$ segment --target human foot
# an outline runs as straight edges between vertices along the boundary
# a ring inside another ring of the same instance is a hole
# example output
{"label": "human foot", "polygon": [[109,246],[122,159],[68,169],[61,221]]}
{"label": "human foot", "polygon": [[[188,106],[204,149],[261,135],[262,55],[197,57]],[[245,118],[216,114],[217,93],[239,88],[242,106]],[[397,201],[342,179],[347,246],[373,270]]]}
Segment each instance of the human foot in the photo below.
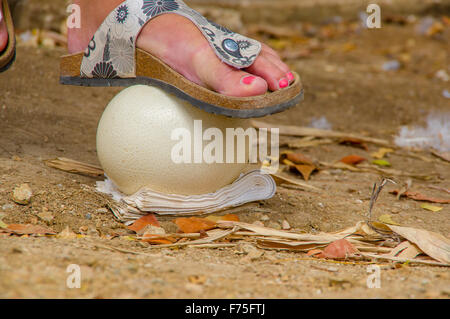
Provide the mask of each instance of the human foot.
{"label": "human foot", "polygon": [[[260,54],[253,65],[244,71],[236,69],[220,61],[205,38],[194,24],[186,18],[175,14],[164,14],[153,19],[143,28],[136,42],[137,47],[149,52],[158,57],[175,70],[193,82],[225,95],[243,97],[263,94],[269,89],[273,91],[286,87],[293,78],[287,65],[282,62],[275,51],[264,45]],[[104,1],[76,0],[76,4],[80,5],[82,16],[82,29],[69,29],[68,41],[69,53],[84,51],[93,35],[107,15],[123,1],[119,0]]]}
{"label": "human foot", "polygon": [[5,49],[8,41],[8,33],[6,28],[6,24],[3,15],[3,11],[2,4],[0,1],[0,53]]}

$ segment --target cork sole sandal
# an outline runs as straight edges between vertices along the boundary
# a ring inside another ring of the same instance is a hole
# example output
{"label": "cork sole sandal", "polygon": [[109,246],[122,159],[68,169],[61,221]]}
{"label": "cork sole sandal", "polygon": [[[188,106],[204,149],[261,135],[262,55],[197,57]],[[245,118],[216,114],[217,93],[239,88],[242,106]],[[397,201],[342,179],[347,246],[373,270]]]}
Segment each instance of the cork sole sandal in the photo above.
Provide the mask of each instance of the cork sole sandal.
{"label": "cork sole sandal", "polygon": [[224,63],[239,69],[246,68],[253,64],[261,50],[261,44],[257,41],[233,32],[208,20],[189,7],[182,0],[129,0],[124,2],[111,12],[94,35],[84,53],[79,53],[63,56],[61,60],[60,73],[60,80],[62,84],[86,86],[129,86],[139,84],[145,84],[159,87],[189,102],[193,105],[208,112],[232,117],[245,118],[260,117],[279,112],[295,105],[303,99],[303,90],[299,75],[294,72],[294,80],[291,85],[283,89],[257,96],[249,97],[232,97],[217,93],[192,82],[171,68],[160,59],[147,52],[136,48],[135,43],[142,27],[153,18],[161,14],[174,13],[181,15],[191,20],[203,34],[216,54]]}
{"label": "cork sole sandal", "polygon": [[2,0],[3,15],[0,14],[0,21],[4,19],[8,35],[8,41],[7,45],[4,50],[0,54],[0,72],[6,71],[13,63],[15,59],[16,54],[15,43],[15,37],[13,23],[11,13],[8,5],[7,0]]}

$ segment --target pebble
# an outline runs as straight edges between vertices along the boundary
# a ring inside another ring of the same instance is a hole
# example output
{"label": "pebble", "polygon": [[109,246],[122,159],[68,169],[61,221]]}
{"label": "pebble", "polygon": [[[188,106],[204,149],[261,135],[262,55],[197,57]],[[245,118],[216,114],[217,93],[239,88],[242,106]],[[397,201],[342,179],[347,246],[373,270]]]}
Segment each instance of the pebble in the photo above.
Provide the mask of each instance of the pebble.
{"label": "pebble", "polygon": [[262,215],[260,219],[262,221],[266,221],[270,220],[270,217],[266,215]]}
{"label": "pebble", "polygon": [[26,184],[22,184],[14,189],[13,192],[13,198],[12,196],[13,201],[17,203],[22,205],[26,205],[30,203],[32,195],[33,195],[31,187],[28,184],[24,183]]}
{"label": "pebble", "polygon": [[289,221],[283,220],[282,224],[282,228],[283,230],[287,230],[291,229],[291,227],[289,223],[287,222]]}
{"label": "pebble", "polygon": [[11,204],[6,204],[2,206],[2,210],[6,211],[9,210],[13,209],[15,207]]}
{"label": "pebble", "polygon": [[85,218],[89,220],[93,218],[92,217],[90,213],[87,213],[85,216]]}
{"label": "pebble", "polygon": [[268,224],[268,227],[271,228],[278,230],[281,230],[282,228],[282,226],[278,223],[274,221],[270,221]]}
{"label": "pebble", "polygon": [[39,218],[47,222],[51,222],[54,218],[53,214],[50,212],[44,207],[42,210],[42,212],[37,215]]}
{"label": "pebble", "polygon": [[394,71],[398,70],[401,66],[400,62],[396,60],[390,60],[392,61],[388,61],[383,64],[382,69],[385,71]]}

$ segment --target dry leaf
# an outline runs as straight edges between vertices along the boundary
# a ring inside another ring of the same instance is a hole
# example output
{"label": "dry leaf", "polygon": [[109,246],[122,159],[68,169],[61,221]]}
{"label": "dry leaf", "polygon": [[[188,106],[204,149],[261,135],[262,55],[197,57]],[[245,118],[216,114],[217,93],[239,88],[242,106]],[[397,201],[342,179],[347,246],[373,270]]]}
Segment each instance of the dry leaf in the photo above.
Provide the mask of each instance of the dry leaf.
{"label": "dry leaf", "polygon": [[207,279],[207,277],[203,275],[190,275],[192,276],[188,276],[188,280],[190,283],[197,284],[201,285],[205,283]]}
{"label": "dry leaf", "polygon": [[[160,245],[161,244],[172,244],[178,241],[174,238],[170,236],[166,236],[162,235],[154,234],[150,232],[145,232],[147,233],[144,233],[141,239],[141,241],[146,242],[152,244]],[[149,226],[152,227],[157,228],[154,226]]]}
{"label": "dry leaf", "polygon": [[283,176],[279,174],[271,174],[277,184],[277,185],[288,184],[296,186],[304,190],[311,190],[319,192],[322,192],[322,190],[316,187],[307,184],[300,181],[297,181]]}
{"label": "dry leaf", "polygon": [[345,145],[348,145],[360,148],[365,150],[368,151],[368,147],[367,146],[361,139],[355,138],[343,138],[345,139],[340,139],[342,140],[338,143]]}
{"label": "dry leaf", "polygon": [[68,227],[70,226],[66,226],[66,228],[57,235],[58,238],[67,239],[73,239],[77,238],[77,234],[71,231],[72,230]]}
{"label": "dry leaf", "polygon": [[408,246],[397,255],[396,257],[400,258],[409,259],[413,259],[419,255],[423,253],[415,244],[412,244],[408,242]]}
{"label": "dry leaf", "polygon": [[306,164],[313,165],[313,161],[311,159],[304,155],[300,153],[286,152],[287,153],[282,153],[280,157],[280,161],[284,158],[285,158],[295,164]]}
{"label": "dry leaf", "polygon": [[339,162],[341,162],[345,164],[351,165],[355,165],[360,163],[367,160],[366,159],[366,158],[356,155],[349,155],[339,160]]}
{"label": "dry leaf", "polygon": [[308,181],[311,174],[313,172],[318,169],[317,168],[317,167],[313,165],[296,165],[294,166],[293,166],[296,170],[297,171],[301,174],[305,181]]}
{"label": "dry leaf", "polygon": [[391,163],[389,161],[381,159],[377,159],[379,160],[373,160],[372,163],[373,164],[380,166],[386,167],[390,167],[391,165]]}
{"label": "dry leaf", "polygon": [[444,208],[442,207],[436,206],[425,203],[424,203],[420,205],[421,207],[422,208],[430,211],[437,212],[441,211]]}
{"label": "dry leaf", "polygon": [[151,225],[156,227],[160,227],[160,225],[154,214],[150,213],[150,214],[144,216],[135,221],[132,225],[128,226],[128,230],[129,229],[138,233],[148,225]]}
{"label": "dry leaf", "polygon": [[376,144],[383,146],[390,147],[391,145],[388,141],[380,139],[372,138],[360,135],[347,133],[338,132],[330,130],[326,130],[313,128],[287,125],[273,124],[256,120],[252,120],[251,123],[256,128],[279,128],[279,135],[296,136],[309,136],[330,138],[343,139],[358,139],[364,142]]}
{"label": "dry leaf", "polygon": [[387,225],[391,230],[400,235],[409,241],[415,244],[425,253],[429,256],[440,262],[448,264],[450,263],[450,240],[442,235],[440,234],[425,230],[401,226]]}
{"label": "dry leaf", "polygon": [[381,222],[386,224],[395,225],[401,225],[396,222],[392,220],[392,216],[387,214],[385,214],[380,216],[379,215],[378,220]]}
{"label": "dry leaf", "polygon": [[345,239],[339,239],[329,244],[318,257],[322,258],[339,259],[344,259],[359,251],[347,240]]}
{"label": "dry leaf", "polygon": [[394,149],[390,148],[378,148],[380,149],[376,152],[369,154],[374,158],[378,159],[382,159],[386,156],[385,155],[389,153],[394,152]]}
{"label": "dry leaf", "polygon": [[313,249],[311,251],[310,249],[307,253],[307,256],[313,256],[317,255],[322,254],[322,250],[318,249]]}
{"label": "dry leaf", "polygon": [[57,234],[52,230],[41,226],[29,224],[9,224],[6,229],[17,234],[39,234],[43,235],[48,234]]}
{"label": "dry leaf", "polygon": [[214,222],[223,221],[235,221],[239,222],[240,221],[238,216],[234,214],[228,214],[223,216],[211,215],[206,217],[206,219],[210,220]]}
{"label": "dry leaf", "polygon": [[188,218],[178,218],[174,220],[174,222],[183,233],[197,233],[201,231],[202,230],[204,231],[212,229],[216,227],[216,222],[207,219],[205,218],[192,217]]}
{"label": "dry leaf", "polygon": [[[405,197],[419,201],[425,201],[435,203],[447,204],[450,203],[450,200],[431,197],[426,195],[424,195],[418,192],[407,191],[402,193],[401,193],[400,197],[406,196]],[[401,192],[398,190],[394,190],[389,193],[391,193],[395,195],[399,194]]]}

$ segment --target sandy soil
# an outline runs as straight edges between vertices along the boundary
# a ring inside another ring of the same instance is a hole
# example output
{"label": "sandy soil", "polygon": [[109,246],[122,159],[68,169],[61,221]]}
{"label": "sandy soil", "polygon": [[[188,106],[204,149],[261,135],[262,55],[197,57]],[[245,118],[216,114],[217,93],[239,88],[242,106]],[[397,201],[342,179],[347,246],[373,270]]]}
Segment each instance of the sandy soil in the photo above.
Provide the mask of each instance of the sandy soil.
{"label": "sandy soil", "polygon": [[[66,52],[61,48],[18,46],[17,61],[9,71],[0,75],[0,218],[6,223],[30,223],[48,226],[58,232],[68,226],[77,233],[86,225],[90,236],[73,240],[52,238],[16,237],[0,237],[0,297],[7,298],[79,298],[299,298],[303,297],[360,298],[448,298],[450,294],[450,274],[447,268],[381,264],[381,289],[367,289],[367,265],[308,259],[304,254],[278,251],[265,251],[263,256],[249,263],[236,249],[151,249],[144,244],[117,238],[111,240],[101,239],[99,235],[116,233],[125,235],[130,232],[105,209],[105,200],[87,190],[83,185],[94,186],[96,179],[62,172],[47,167],[42,160],[62,156],[97,164],[95,138],[97,123],[107,102],[120,90],[115,88],[81,88],[58,85],[58,57]],[[292,110],[264,119],[273,123],[307,125],[314,119],[323,116],[332,124],[333,129],[391,139],[402,125],[422,125],[429,113],[450,112],[450,103],[441,95],[448,83],[433,78],[437,70],[448,69],[448,43],[441,37],[425,37],[416,33],[413,25],[386,24],[380,30],[364,30],[342,34],[321,41],[323,49],[313,50],[307,58],[289,60],[290,65],[301,74],[305,87],[305,101]],[[295,230],[310,232],[340,230],[364,219],[368,206],[372,185],[380,180],[380,175],[328,169],[312,176],[310,184],[326,190],[323,195],[280,187],[274,198],[260,203],[258,208],[243,208],[236,212],[242,221],[251,222],[263,219],[266,226],[277,227],[286,219]],[[397,222],[449,235],[449,204],[436,214],[422,209],[419,202],[407,199],[400,200],[386,191],[381,194],[375,214],[392,213]],[[450,165],[426,153],[421,153],[428,161],[414,157],[407,157],[394,153],[388,159],[397,170],[430,175],[428,180],[413,179],[414,188],[435,197],[449,196],[428,186],[432,185],[449,188]],[[333,162],[350,153],[368,157],[377,147],[369,144],[369,151],[336,144],[299,149],[306,155],[322,161]],[[31,204],[22,206],[11,201],[12,189],[23,183],[29,183],[34,193]],[[82,271],[82,289],[69,289],[66,285],[68,264],[79,264]],[[403,54],[410,56],[399,71],[387,72],[381,70],[382,63]],[[136,255],[105,249],[105,245],[124,248],[146,254]],[[54,215],[53,221],[47,223],[36,216],[46,209]],[[170,218],[161,218],[162,225],[170,230],[175,230]],[[205,276],[195,282],[190,276]],[[395,177],[400,184],[407,178]]]}

